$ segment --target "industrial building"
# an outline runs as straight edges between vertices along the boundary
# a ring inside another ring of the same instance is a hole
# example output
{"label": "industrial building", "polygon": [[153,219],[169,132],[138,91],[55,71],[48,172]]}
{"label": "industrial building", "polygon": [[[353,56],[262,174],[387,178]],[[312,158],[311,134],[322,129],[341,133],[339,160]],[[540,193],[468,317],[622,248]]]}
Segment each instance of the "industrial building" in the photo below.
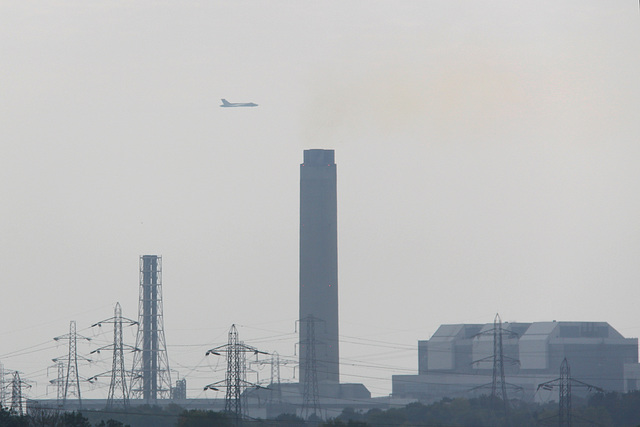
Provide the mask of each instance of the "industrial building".
{"label": "industrial building", "polygon": [[[638,362],[638,339],[624,337],[606,322],[551,322],[505,323],[501,325],[505,380],[508,385],[508,397],[522,399],[543,398],[540,392],[536,392],[539,384],[558,378],[562,361],[565,357],[570,365],[572,378],[609,391],[625,392],[638,389],[640,382],[640,366]],[[418,341],[418,375],[394,375],[392,382],[393,397],[413,398],[427,402],[438,400],[444,397],[467,397],[491,393],[484,385],[491,385],[493,376],[494,334],[485,332],[494,330],[494,323],[488,324],[465,324],[441,325],[429,340]]]}

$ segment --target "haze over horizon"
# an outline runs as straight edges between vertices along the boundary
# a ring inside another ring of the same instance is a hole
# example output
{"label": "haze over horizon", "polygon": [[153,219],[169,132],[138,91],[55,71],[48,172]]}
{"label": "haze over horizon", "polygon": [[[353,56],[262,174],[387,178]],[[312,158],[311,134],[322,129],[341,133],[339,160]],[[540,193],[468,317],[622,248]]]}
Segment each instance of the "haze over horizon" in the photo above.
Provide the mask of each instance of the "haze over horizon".
{"label": "haze over horizon", "polygon": [[[391,2],[355,0],[300,4],[288,1],[105,1],[53,0],[44,4],[0,1],[0,198],[1,363],[35,383],[30,398],[56,397],[46,368],[67,349],[51,339],[68,332],[70,319],[94,342],[78,345],[85,354],[112,339],[111,330],[94,331],[88,326],[111,316],[118,301],[126,317],[137,319],[139,255],[163,255],[164,318],[170,366],[187,379],[189,397],[223,397],[223,393],[203,392],[202,385],[224,378],[224,359],[203,356],[207,349],[223,343],[233,322],[246,343],[294,359],[298,305],[299,166],[304,148],[334,149],[337,167],[341,382],[363,382],[376,397],[391,393],[391,375],[417,372],[417,340],[428,339],[442,323],[490,323],[498,312],[504,321],[607,321],[626,337],[640,337],[636,303],[640,298],[640,78],[640,19],[637,2],[576,0],[528,2],[449,0]],[[106,351],[79,373],[86,378],[109,369],[112,356]],[[220,99],[260,104],[255,108],[219,108]],[[83,389],[83,398],[107,396],[107,378],[100,387]],[[291,365],[283,367],[282,378],[294,381]],[[268,378],[268,368],[261,367],[259,380]],[[134,330],[126,332],[125,340],[135,341]]]}

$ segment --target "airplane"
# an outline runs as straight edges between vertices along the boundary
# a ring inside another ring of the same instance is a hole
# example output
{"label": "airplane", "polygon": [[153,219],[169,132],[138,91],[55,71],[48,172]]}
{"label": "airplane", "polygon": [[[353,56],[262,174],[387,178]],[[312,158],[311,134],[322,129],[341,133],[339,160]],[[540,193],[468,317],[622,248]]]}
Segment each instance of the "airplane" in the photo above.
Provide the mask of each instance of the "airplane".
{"label": "airplane", "polygon": [[222,107],[254,107],[258,106],[258,104],[252,103],[231,103],[226,100],[227,99],[222,99],[222,105],[219,106]]}

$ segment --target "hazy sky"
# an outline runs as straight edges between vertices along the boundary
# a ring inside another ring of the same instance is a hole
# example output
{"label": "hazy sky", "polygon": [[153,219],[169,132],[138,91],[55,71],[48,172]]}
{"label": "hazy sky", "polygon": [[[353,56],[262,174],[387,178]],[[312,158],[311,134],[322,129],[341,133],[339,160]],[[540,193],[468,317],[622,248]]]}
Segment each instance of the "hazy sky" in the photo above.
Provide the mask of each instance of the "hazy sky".
{"label": "hazy sky", "polygon": [[[56,397],[46,383],[56,374],[50,359],[67,351],[51,339],[68,332],[70,319],[95,342],[77,345],[83,354],[111,341],[111,332],[86,329],[93,323],[111,316],[118,300],[125,316],[137,319],[138,258],[142,253],[163,255],[165,328],[171,367],[187,378],[189,397],[222,397],[223,393],[203,392],[201,386],[224,378],[224,359],[203,356],[207,349],[224,343],[232,322],[246,343],[293,358],[298,295],[299,166],[304,148],[334,148],[338,167],[339,274],[342,382],[364,382],[375,396],[391,393],[391,375],[417,372],[417,340],[429,338],[441,323],[490,323],[497,311],[505,321],[607,320],[626,337],[639,337],[640,261],[640,17],[638,3],[630,0],[512,0],[326,1],[60,1],[39,2],[0,0],[0,314],[0,362],[34,382],[30,397]],[[93,364],[79,367],[85,378],[111,368],[111,354],[102,352]],[[261,104],[251,109],[219,109],[220,99]],[[84,397],[107,397],[108,378],[92,392],[83,388]],[[282,368],[282,379],[292,379],[292,364]],[[268,367],[261,368],[260,380],[268,378]],[[134,330],[124,336],[133,345]]]}

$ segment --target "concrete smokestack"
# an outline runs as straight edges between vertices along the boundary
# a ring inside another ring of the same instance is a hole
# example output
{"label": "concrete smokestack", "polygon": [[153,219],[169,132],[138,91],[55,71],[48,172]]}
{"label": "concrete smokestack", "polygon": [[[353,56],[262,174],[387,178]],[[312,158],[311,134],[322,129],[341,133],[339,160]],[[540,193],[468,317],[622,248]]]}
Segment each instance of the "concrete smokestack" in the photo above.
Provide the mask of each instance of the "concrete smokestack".
{"label": "concrete smokestack", "polygon": [[309,346],[304,321],[310,316],[318,320],[315,324],[315,347],[317,378],[320,383],[326,382],[339,383],[339,339],[338,306],[337,243],[337,216],[336,165],[334,161],[334,150],[313,149],[304,151],[304,162],[300,167],[300,261],[299,265],[300,293],[299,309],[300,319],[300,379],[305,380],[305,362]]}

